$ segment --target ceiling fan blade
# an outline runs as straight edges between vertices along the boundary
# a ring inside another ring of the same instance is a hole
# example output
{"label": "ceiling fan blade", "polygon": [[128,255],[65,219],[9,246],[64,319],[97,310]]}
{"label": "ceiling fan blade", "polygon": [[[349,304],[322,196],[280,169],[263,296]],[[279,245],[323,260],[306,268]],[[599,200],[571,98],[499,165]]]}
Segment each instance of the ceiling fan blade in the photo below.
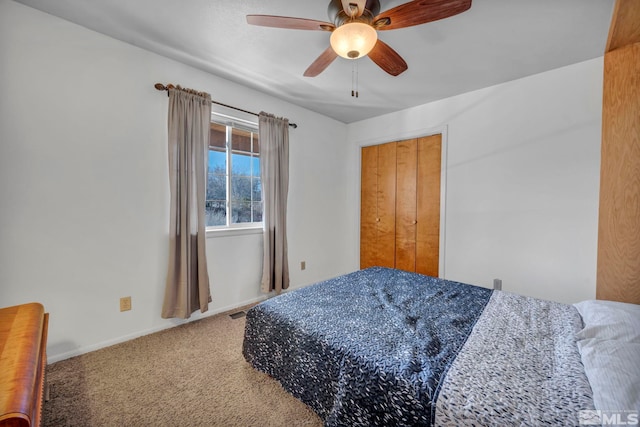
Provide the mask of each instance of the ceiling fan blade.
{"label": "ceiling fan blade", "polygon": [[318,75],[328,67],[338,56],[333,49],[329,47],[310,65],[304,73],[304,77],[314,77]]}
{"label": "ceiling fan blade", "polygon": [[373,25],[379,30],[390,30],[408,27],[426,23],[450,17],[468,10],[471,6],[471,0],[417,0],[406,3],[381,13],[373,19]]}
{"label": "ceiling fan blade", "polygon": [[357,17],[361,16],[364,11],[366,3],[366,0],[341,0],[344,12],[349,18],[352,14],[352,10],[350,5],[356,5],[357,9],[353,17]]}
{"label": "ceiling fan blade", "polygon": [[375,46],[368,54],[372,61],[385,71],[393,76],[397,76],[409,68],[403,58],[398,53],[385,43],[378,39]]}
{"label": "ceiling fan blade", "polygon": [[309,19],[288,17],[267,15],[246,15],[247,24],[269,27],[304,30],[317,30],[332,31],[336,28],[334,25],[328,22],[313,20]]}

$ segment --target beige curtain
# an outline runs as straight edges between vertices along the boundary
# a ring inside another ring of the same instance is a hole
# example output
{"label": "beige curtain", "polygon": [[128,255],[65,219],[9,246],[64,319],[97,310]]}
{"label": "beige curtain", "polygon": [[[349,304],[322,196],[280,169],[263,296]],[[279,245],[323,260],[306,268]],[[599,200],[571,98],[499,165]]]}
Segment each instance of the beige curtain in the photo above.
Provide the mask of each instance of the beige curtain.
{"label": "beige curtain", "polygon": [[168,136],[170,188],[171,192],[170,223],[170,250],[168,270],[162,314],[162,318],[188,318],[196,310],[207,311],[209,302],[211,302],[205,247],[205,219],[206,167],[211,111],[211,98],[209,94],[179,88],[169,88]]}
{"label": "beige curtain", "polygon": [[261,111],[259,119],[260,163],[264,208],[263,212],[264,234],[264,246],[262,284],[261,288],[263,292],[274,291],[278,294],[289,286],[289,275],[287,251],[286,221],[289,172],[289,124],[287,119],[277,118]]}

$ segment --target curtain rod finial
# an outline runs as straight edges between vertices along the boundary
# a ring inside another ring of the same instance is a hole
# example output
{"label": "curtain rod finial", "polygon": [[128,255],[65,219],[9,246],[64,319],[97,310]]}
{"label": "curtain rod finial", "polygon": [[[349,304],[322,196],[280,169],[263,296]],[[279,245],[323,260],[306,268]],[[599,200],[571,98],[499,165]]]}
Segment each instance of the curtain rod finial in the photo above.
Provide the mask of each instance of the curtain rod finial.
{"label": "curtain rod finial", "polygon": [[162,91],[167,91],[170,89],[175,88],[175,86],[174,85],[170,83],[165,86],[164,84],[160,83],[156,83],[154,86],[157,90]]}

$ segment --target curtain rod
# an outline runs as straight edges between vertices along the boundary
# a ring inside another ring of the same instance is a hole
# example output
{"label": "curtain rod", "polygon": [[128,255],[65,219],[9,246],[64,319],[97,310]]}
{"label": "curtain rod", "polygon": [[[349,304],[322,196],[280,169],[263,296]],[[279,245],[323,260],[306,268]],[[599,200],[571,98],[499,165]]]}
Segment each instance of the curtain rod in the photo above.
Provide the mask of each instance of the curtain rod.
{"label": "curtain rod", "polygon": [[[236,110],[242,112],[256,116],[260,114],[253,112],[242,109],[229,105],[212,100],[211,103]],[[170,83],[165,86],[161,83],[156,83],[154,86],[157,90],[162,91],[167,91],[171,88],[175,88],[175,86]],[[298,127],[296,123],[289,123],[289,126],[293,127],[294,129]]]}

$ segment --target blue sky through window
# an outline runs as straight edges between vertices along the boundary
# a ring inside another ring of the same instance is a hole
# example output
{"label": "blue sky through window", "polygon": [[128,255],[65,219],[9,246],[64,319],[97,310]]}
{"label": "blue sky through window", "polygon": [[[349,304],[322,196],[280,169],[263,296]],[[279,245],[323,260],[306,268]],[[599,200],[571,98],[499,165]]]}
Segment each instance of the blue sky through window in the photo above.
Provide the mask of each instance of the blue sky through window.
{"label": "blue sky through window", "polygon": [[[258,177],[260,176],[260,170],[259,157],[251,157],[247,155],[235,154],[232,155],[233,169],[233,175],[241,175],[250,176],[252,175]],[[218,170],[226,171],[226,154],[223,152],[209,150],[208,164],[209,172],[215,171],[217,167],[221,168]],[[253,164],[253,170],[250,168]]]}
{"label": "blue sky through window", "polygon": [[216,167],[220,167],[223,172],[226,171],[226,153],[217,151],[209,150],[208,165],[209,172],[212,172],[216,170]]}

